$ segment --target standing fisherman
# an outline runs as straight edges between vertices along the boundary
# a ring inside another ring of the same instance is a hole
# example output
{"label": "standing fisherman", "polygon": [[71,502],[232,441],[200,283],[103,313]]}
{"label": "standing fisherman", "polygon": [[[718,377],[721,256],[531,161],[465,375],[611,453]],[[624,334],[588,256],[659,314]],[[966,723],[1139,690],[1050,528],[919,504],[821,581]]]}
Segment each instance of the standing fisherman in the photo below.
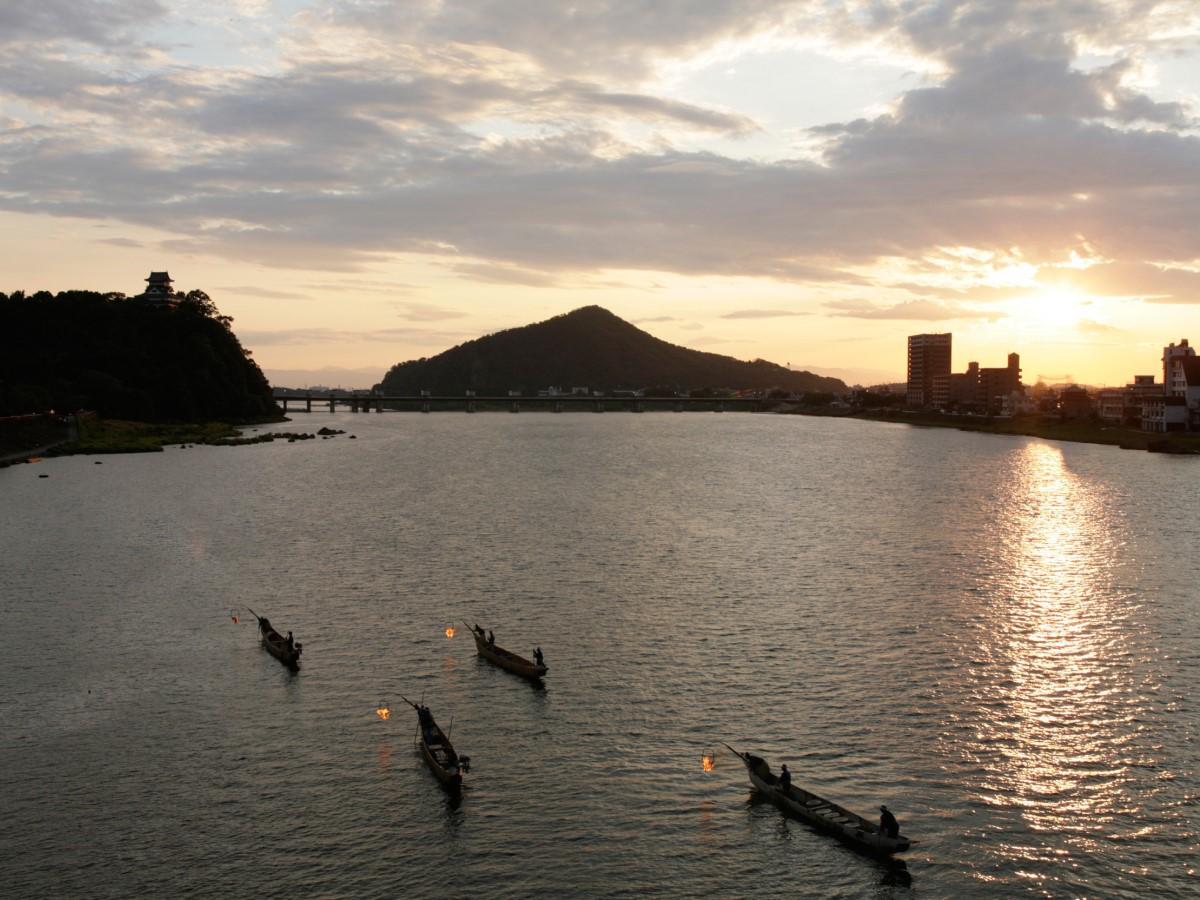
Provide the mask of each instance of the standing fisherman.
{"label": "standing fisherman", "polygon": [[883,835],[890,838],[896,838],[899,834],[899,826],[898,821],[888,808],[884,805],[880,805],[880,830]]}

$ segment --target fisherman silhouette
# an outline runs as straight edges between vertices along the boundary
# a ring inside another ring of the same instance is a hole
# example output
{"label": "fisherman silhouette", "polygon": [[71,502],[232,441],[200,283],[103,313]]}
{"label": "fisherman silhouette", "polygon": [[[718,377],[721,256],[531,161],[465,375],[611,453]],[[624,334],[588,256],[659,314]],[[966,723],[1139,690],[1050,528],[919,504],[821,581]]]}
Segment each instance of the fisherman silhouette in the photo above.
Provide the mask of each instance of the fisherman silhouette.
{"label": "fisherman silhouette", "polygon": [[881,805],[880,826],[880,830],[883,835],[890,838],[896,838],[899,834],[899,824],[895,817],[886,806]]}

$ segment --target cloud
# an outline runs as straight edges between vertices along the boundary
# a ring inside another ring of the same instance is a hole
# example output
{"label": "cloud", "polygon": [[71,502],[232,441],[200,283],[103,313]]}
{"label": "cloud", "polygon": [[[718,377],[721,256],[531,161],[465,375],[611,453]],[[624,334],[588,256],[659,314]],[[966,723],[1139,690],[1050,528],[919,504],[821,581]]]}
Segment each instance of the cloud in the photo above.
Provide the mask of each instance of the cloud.
{"label": "cloud", "polygon": [[[347,1],[315,6],[286,23],[258,67],[185,65],[166,47],[130,66],[119,44],[140,22],[161,23],[164,7],[152,1],[49,3],[0,11],[0,31],[32,42],[0,64],[0,100],[13,127],[0,136],[0,207],[23,212],[117,220],[170,232],[164,249],[277,266],[352,273],[404,254],[431,256],[462,276],[489,282],[552,287],[612,270],[767,278],[798,283],[873,286],[871,267],[891,259],[921,260],[945,246],[973,247],[1037,264],[1063,259],[1084,238],[1109,263],[1063,277],[1154,302],[1197,303],[1196,273],[1160,263],[1200,258],[1200,142],[1191,108],[1152,97],[1138,87],[1139,54],[1163,40],[1164,11],[1150,4],[957,2],[914,4],[707,0],[681,15],[675,6],[622,0],[574,7],[551,3]],[[671,95],[655,68],[737,40],[829,40],[831,50],[878,45],[923,57],[931,76],[879,114],[811,129],[820,159],[736,158],[677,138],[738,138],[764,127],[741,111],[699,105]],[[986,314],[919,298],[907,304],[828,306],[834,315],[935,321]],[[980,299],[1001,290],[963,269],[951,288],[930,269],[904,278],[916,297]],[[1077,55],[1081,46],[1106,46],[1109,63],[1085,68]],[[66,54],[58,44],[70,40],[94,43],[95,54]],[[1187,34],[1195,20],[1177,15],[1173,33]],[[746,310],[730,316],[766,317],[772,310]]]}
{"label": "cloud", "polygon": [[1072,284],[1092,294],[1112,296],[1138,297],[1151,303],[1170,304],[1200,304],[1200,270],[1147,262],[1127,262],[1094,265],[1083,271],[1070,273],[1069,277]]}
{"label": "cloud", "polygon": [[238,334],[242,344],[249,347],[260,346],[284,346],[338,344],[361,342],[380,343],[402,343],[450,346],[470,336],[456,332],[439,332],[417,328],[370,329],[355,331],[316,327],[312,328],[269,330],[239,330]]}
{"label": "cloud", "polygon": [[13,2],[0,5],[0,44],[18,45],[30,42],[70,40],[104,46],[119,46],[127,41],[129,32],[163,17],[167,10],[155,0],[39,0],[36,2]]}
{"label": "cloud", "polygon": [[415,321],[425,322],[442,321],[466,317],[466,313],[430,304],[411,302],[399,302],[393,304],[399,318]]}
{"label": "cloud", "polygon": [[907,301],[888,306],[881,306],[866,300],[835,300],[824,302],[823,306],[833,316],[869,319],[883,319],[933,321],[961,319],[994,319],[1002,317],[1003,313],[993,312],[985,312],[950,306],[932,301],[924,300]]}
{"label": "cloud", "polygon": [[101,238],[94,241],[96,243],[125,248],[141,249],[145,246],[143,242],[127,238],[121,238]]}
{"label": "cloud", "polygon": [[1123,329],[1093,320],[1087,319],[1081,319],[1077,326],[1077,330],[1083,334],[1092,335],[1114,335],[1124,333]]}
{"label": "cloud", "polygon": [[270,289],[254,286],[220,286],[212,293],[224,292],[268,299],[297,300],[305,300],[310,299],[306,294]]}
{"label": "cloud", "polygon": [[505,265],[481,263],[459,263],[450,267],[453,271],[465,278],[475,281],[505,284],[516,284],[534,287],[549,287],[558,284],[558,279],[548,273],[511,265]]}
{"label": "cloud", "polygon": [[720,316],[724,319],[762,319],[811,315],[811,312],[773,309],[745,309],[733,311]]}
{"label": "cloud", "polygon": [[385,0],[341,0],[312,16],[309,25],[381,35],[394,42],[442,44],[488,48],[502,58],[524,60],[548,72],[585,72],[643,78],[657,59],[689,55],[720,41],[761,34],[800,20],[814,3],[779,0],[705,0],[682,9],[674,5],[633,0],[613,0],[574,6],[544,0],[515,4],[501,0],[448,0],[444,2],[415,2],[400,6]]}

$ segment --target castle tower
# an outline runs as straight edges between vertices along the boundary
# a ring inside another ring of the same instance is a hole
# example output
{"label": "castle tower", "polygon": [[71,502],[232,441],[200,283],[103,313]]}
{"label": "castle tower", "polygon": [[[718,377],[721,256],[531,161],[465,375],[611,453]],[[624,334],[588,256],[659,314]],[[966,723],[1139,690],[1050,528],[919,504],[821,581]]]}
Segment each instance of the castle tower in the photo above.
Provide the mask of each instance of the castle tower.
{"label": "castle tower", "polygon": [[132,299],[160,305],[176,306],[179,299],[172,288],[173,280],[167,271],[158,272],[152,271],[146,279],[147,286],[143,293],[132,298]]}

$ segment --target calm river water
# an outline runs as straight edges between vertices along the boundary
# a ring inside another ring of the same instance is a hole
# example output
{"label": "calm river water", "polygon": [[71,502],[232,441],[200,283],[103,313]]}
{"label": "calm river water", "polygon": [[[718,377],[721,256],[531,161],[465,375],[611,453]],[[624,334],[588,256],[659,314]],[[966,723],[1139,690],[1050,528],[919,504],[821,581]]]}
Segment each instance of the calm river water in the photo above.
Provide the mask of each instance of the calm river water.
{"label": "calm river water", "polygon": [[[349,414],[298,416],[293,431],[333,424],[356,438],[53,460],[0,472],[0,895],[20,897],[602,897],[650,894],[672,897],[1195,897],[1200,895],[1200,621],[1196,563],[1200,540],[1200,462],[1108,448],[829,419],[724,413]],[[740,764],[720,741],[790,764],[796,782],[870,816],[885,802],[914,839],[907,878],[755,800]],[[415,717],[399,697],[423,698],[474,766],[461,803],[449,801],[413,750]],[[462,619],[495,629],[498,643],[528,655],[540,643],[551,671],[542,691],[478,659]],[[259,648],[249,606],[304,642],[303,670],[295,677]],[[373,712],[382,698],[395,710],[386,723]]]}

